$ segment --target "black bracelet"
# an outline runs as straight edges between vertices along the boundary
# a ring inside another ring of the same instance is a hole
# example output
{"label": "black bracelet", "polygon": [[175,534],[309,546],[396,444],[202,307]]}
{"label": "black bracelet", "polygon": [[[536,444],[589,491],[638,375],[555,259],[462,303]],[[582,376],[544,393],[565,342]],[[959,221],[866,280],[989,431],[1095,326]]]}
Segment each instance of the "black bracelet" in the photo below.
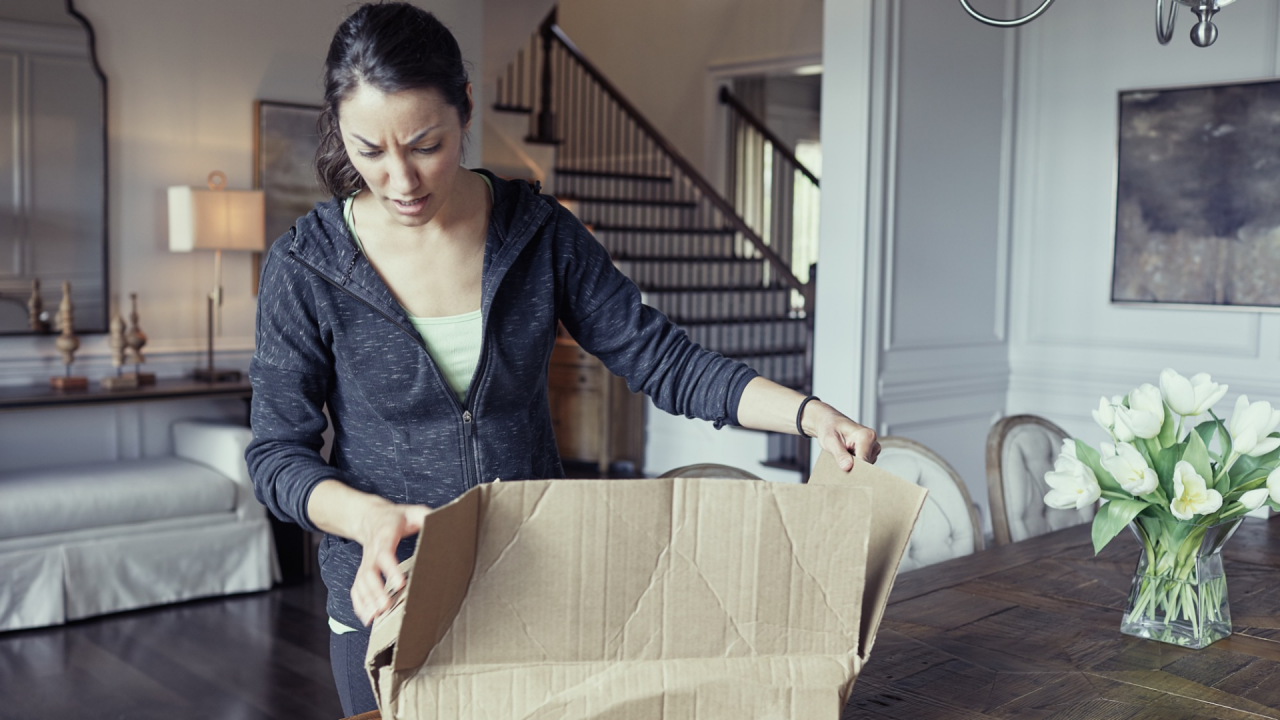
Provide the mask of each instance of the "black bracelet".
{"label": "black bracelet", "polygon": [[811,401],[820,399],[815,396],[809,395],[802,400],[796,415],[796,428],[800,436],[805,437],[813,437],[806,434],[802,427],[801,420],[805,407]]}

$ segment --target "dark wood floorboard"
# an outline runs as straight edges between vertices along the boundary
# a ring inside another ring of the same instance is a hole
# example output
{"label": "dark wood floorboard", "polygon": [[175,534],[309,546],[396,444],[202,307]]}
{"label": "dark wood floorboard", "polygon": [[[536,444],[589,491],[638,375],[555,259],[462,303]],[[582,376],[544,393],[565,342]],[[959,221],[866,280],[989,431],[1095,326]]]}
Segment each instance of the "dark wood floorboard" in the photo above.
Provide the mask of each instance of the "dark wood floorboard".
{"label": "dark wood floorboard", "polygon": [[97,618],[57,627],[0,634],[0,720],[336,720],[342,716],[329,665],[324,588],[317,577],[298,584],[279,587],[268,592],[197,601]]}

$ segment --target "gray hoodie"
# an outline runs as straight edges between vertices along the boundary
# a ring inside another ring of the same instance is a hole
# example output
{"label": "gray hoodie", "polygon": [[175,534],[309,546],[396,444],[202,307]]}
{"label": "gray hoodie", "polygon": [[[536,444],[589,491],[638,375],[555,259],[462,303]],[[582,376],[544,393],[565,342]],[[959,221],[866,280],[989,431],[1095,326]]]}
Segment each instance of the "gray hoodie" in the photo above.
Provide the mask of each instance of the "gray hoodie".
{"label": "gray hoodie", "polygon": [[[309,493],[327,477],[396,502],[441,506],[481,482],[563,477],[547,399],[548,363],[560,320],[582,347],[667,412],[733,425],[743,388],[757,374],[743,364],[699,347],[657,310],[642,304],[638,288],[614,267],[606,251],[570,212],[523,181],[503,181],[486,172],[493,182],[494,202],[487,233],[482,280],[483,337],[479,361],[464,403],[451,391],[403,309],[349,235],[338,198],[318,205],[272,247],[264,264],[258,306],[256,351],[251,363],[253,439],[245,454],[258,498],[279,518],[316,530],[306,512]],[[359,627],[348,593],[362,554],[358,543],[327,534],[320,548],[320,571],[329,591],[328,614],[345,625]],[[327,405],[335,436],[328,464],[320,457]],[[398,548],[402,560],[413,551],[412,537]]]}

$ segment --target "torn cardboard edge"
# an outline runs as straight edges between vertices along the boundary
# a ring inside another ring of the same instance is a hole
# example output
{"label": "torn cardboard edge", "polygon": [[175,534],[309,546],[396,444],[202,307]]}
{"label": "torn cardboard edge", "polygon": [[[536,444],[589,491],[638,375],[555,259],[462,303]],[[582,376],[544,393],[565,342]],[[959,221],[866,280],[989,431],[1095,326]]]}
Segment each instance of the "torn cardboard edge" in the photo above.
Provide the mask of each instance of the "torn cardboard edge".
{"label": "torn cardboard edge", "polygon": [[[635,718],[656,716],[716,718],[771,703],[791,706],[782,717],[811,719],[833,706],[836,718],[870,652],[902,556],[926,494],[924,490],[861,461],[847,474],[824,452],[807,486],[729,480],[560,480],[482,485],[427,516],[417,548],[447,548],[451,551],[417,553],[407,563],[409,580],[392,610],[374,623],[366,664],[383,717],[530,717]],[[519,687],[527,698],[492,699]]]}

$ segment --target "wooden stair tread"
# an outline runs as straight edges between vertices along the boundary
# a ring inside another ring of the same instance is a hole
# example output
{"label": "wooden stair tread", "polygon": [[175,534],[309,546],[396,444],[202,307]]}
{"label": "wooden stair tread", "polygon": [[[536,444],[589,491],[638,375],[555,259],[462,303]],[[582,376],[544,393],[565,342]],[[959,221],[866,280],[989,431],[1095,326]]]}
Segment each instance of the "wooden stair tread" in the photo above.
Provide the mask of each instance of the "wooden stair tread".
{"label": "wooden stair tread", "polygon": [[747,258],[728,256],[698,255],[638,255],[627,253],[611,253],[612,259],[619,262],[644,263],[643,262],[723,263],[732,264],[756,264],[768,262],[762,258]]}
{"label": "wooden stair tread", "polygon": [[669,184],[673,183],[673,178],[667,175],[619,172],[556,167],[554,172],[559,176],[584,177],[660,183]]}
{"label": "wooden stair tread", "polygon": [[696,201],[670,198],[632,198],[579,195],[567,193],[555,195],[558,200],[566,200],[581,203],[627,205],[644,205],[696,209],[698,205]]}
{"label": "wooden stair tread", "polygon": [[735,229],[727,227],[715,228],[679,226],[660,227],[648,226],[597,224],[592,224],[592,231],[598,233],[602,232],[640,234],[674,234],[697,235],[732,235],[736,233]]}

